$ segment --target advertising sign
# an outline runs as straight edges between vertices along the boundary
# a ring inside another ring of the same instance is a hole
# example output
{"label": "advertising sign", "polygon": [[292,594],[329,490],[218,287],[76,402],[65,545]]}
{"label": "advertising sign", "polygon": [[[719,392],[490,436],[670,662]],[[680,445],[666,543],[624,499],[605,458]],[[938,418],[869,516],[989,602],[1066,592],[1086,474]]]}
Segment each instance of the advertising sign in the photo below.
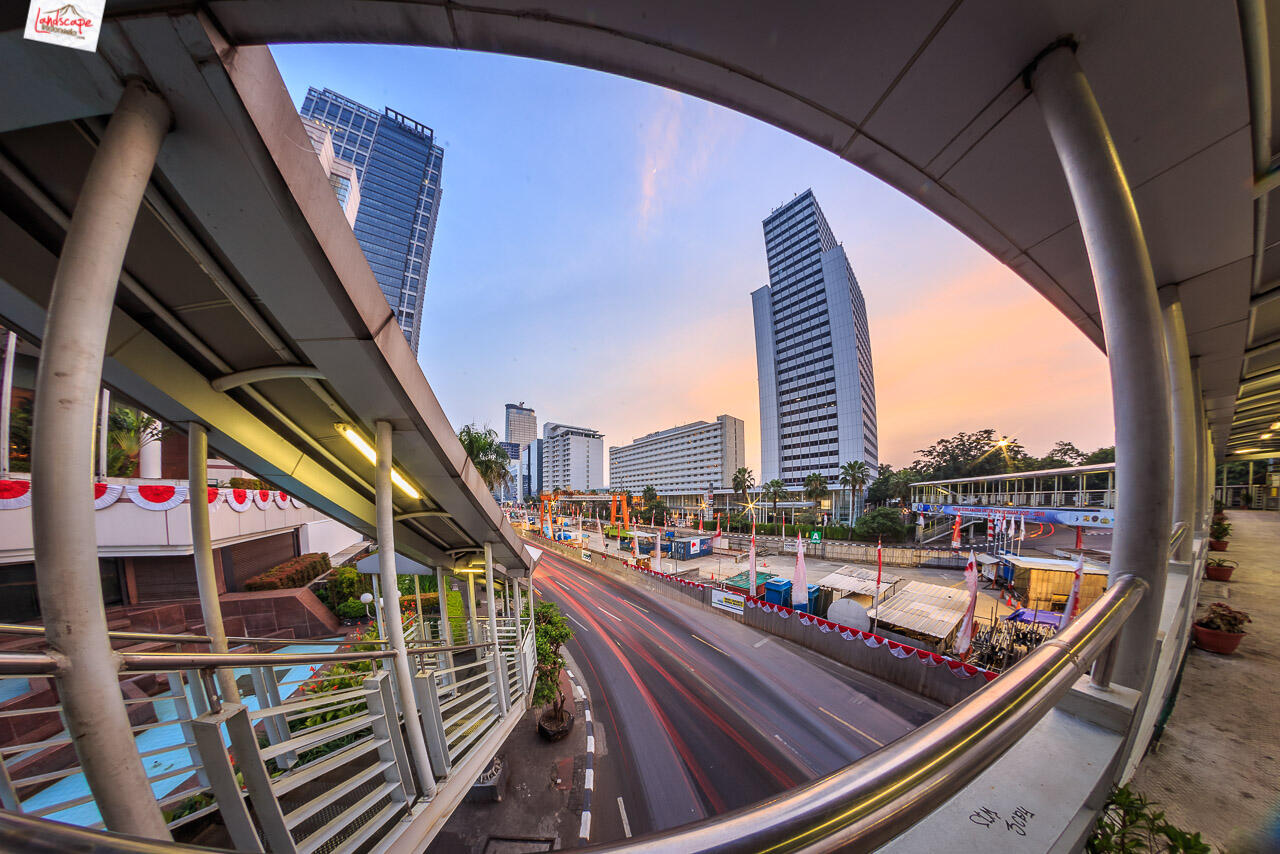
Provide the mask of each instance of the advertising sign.
{"label": "advertising sign", "polygon": [[581,552],[581,559],[586,562],[591,563],[591,552],[584,548]]}
{"label": "advertising sign", "polygon": [[105,0],[79,0],[75,3],[59,3],[46,0],[31,0],[24,38],[87,51],[95,52],[104,12]]}
{"label": "advertising sign", "polygon": [[996,518],[1023,518],[1027,524],[1038,523],[1085,527],[1114,527],[1115,510],[1111,508],[1087,508],[1081,509],[1047,508],[993,507],[977,505],[963,505],[914,503],[911,509],[924,514],[960,515],[964,517],[989,519]]}
{"label": "advertising sign", "polygon": [[813,530],[810,535],[810,541],[815,544],[821,543],[822,536],[821,532],[818,530]]}
{"label": "advertising sign", "polygon": [[711,603],[714,607],[740,615],[744,614],[745,604],[745,600],[742,595],[722,590],[712,590]]}

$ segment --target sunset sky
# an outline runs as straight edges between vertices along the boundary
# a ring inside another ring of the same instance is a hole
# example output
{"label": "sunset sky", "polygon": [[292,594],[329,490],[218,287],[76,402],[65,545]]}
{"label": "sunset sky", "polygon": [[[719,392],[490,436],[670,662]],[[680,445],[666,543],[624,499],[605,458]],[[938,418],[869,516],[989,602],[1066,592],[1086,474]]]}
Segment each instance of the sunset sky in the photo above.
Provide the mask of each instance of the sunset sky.
{"label": "sunset sky", "polygon": [[447,50],[329,45],[272,48],[296,105],[310,85],[330,88],[377,109],[387,105],[432,127],[445,150],[442,200],[428,280],[420,363],[455,427],[474,422],[502,430],[503,404],[524,400],[544,420],[594,427],[604,432],[606,448],[656,430],[728,412],[746,422],[747,464],[759,475],[759,415],[750,292],[768,281],[761,222],[772,210],[810,186],[850,259],[867,301],[877,388],[880,460],[900,467],[934,439],[988,426],[1018,438],[1035,455],[1064,438],[1087,450],[1113,442],[1109,380],[1104,356],[1030,287],[951,227],[903,195],[834,156],[771,126],[696,99],[619,77],[541,62]]}

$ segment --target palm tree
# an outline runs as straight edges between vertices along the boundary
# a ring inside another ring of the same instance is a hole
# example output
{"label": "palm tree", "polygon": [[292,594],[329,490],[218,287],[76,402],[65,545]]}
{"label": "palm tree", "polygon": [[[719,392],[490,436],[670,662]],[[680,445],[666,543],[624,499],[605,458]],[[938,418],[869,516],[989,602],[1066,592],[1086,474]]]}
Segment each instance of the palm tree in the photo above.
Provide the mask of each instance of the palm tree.
{"label": "palm tree", "polygon": [[495,490],[507,482],[510,476],[508,468],[510,458],[506,450],[501,447],[497,432],[488,427],[480,428],[473,424],[464,426],[459,432],[458,437],[469,458],[489,490]]}
{"label": "palm tree", "polygon": [[773,479],[762,486],[761,498],[771,502],[772,506],[772,516],[776,522],[777,513],[777,503],[781,500],[785,500],[787,496],[787,491],[785,485],[781,479]]}
{"label": "palm tree", "polygon": [[652,505],[657,501],[658,493],[655,487],[651,485],[644,487],[642,491],[642,498],[646,506],[647,505]]}
{"label": "palm tree", "polygon": [[120,477],[136,476],[141,448],[160,438],[159,422],[145,413],[125,406],[117,406],[112,409],[108,421],[107,471],[109,476]]}
{"label": "palm tree", "polygon": [[756,486],[754,476],[750,469],[746,467],[739,467],[734,474],[732,478],[732,487],[734,491],[742,496],[743,502],[745,504],[749,503],[748,491]]}
{"label": "palm tree", "polygon": [[818,502],[829,494],[826,480],[821,474],[814,472],[806,476],[804,480],[804,493],[807,499],[814,502],[816,514]]}
{"label": "palm tree", "polygon": [[854,522],[855,496],[860,493],[870,479],[870,468],[865,461],[858,460],[845,463],[840,470],[839,483],[843,486],[850,489],[850,509],[849,524]]}

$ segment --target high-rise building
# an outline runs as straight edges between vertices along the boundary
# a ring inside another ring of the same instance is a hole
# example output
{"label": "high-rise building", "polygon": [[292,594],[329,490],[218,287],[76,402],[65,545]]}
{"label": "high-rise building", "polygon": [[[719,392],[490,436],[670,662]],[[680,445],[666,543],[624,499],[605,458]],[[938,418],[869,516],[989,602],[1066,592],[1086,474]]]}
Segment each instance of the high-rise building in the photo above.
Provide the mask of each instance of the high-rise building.
{"label": "high-rise building", "polygon": [[313,148],[343,210],[349,224],[354,228],[360,200],[359,182],[355,165],[338,157],[334,150],[332,132],[324,125],[310,119],[303,119],[304,127],[312,143]]}
{"label": "high-rise building", "polygon": [[732,488],[733,474],[745,464],[743,420],[727,415],[719,415],[714,422],[699,421],[645,435],[625,446],[609,448],[609,489],[625,489],[638,492],[649,486],[655,487],[659,494],[686,493],[704,489]]}
{"label": "high-rise building", "polygon": [[428,267],[440,203],[443,149],[435,143],[432,129],[388,107],[380,113],[328,89],[309,88],[299,114],[329,130],[336,159],[354,164],[361,195],[353,229],[373,272],[415,354],[418,350]]}
{"label": "high-rise building", "polygon": [[520,459],[520,476],[518,500],[523,502],[531,496],[536,497],[543,491],[542,475],[543,452],[543,440],[534,438],[522,451]]}
{"label": "high-rise building", "polygon": [[603,434],[593,429],[548,422],[543,427],[542,456],[542,489],[547,490],[556,488],[585,491],[604,488],[603,443]]}
{"label": "high-rise building", "polygon": [[534,409],[525,407],[522,400],[519,404],[507,403],[505,409],[505,441],[519,444],[522,448],[526,446],[537,438],[537,421]]}
{"label": "high-rise building", "polygon": [[762,483],[777,478],[793,489],[800,488],[806,475],[817,472],[834,483],[842,463],[863,460],[875,471],[878,467],[876,407],[870,338],[863,296],[843,248],[837,243],[811,189],[805,191],[763,220],[770,283],[752,293],[761,415]]}
{"label": "high-rise building", "polygon": [[502,441],[498,445],[507,453],[509,461],[507,467],[509,479],[493,491],[494,498],[501,501],[512,501],[517,500],[519,493],[519,462],[522,449],[518,443]]}

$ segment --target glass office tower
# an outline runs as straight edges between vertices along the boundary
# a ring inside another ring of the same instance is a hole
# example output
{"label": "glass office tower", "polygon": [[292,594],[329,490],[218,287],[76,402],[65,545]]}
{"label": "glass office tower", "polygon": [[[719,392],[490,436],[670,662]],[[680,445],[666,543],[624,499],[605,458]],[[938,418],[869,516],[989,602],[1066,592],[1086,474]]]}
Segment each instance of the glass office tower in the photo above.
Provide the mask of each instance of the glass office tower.
{"label": "glass office tower", "polygon": [[380,113],[328,89],[309,88],[299,114],[330,129],[336,158],[355,164],[361,197],[353,229],[377,280],[415,354],[418,350],[426,279],[441,195],[442,148],[435,144],[432,129],[387,107]]}
{"label": "glass office tower", "polygon": [[801,489],[806,475],[816,472],[827,478],[831,489],[837,490],[841,464],[861,460],[878,469],[876,406],[869,331],[863,296],[843,248],[837,243],[812,191],[807,190],[766,218],[763,223],[770,283],[752,293],[761,416],[762,482],[780,478],[789,489]]}

